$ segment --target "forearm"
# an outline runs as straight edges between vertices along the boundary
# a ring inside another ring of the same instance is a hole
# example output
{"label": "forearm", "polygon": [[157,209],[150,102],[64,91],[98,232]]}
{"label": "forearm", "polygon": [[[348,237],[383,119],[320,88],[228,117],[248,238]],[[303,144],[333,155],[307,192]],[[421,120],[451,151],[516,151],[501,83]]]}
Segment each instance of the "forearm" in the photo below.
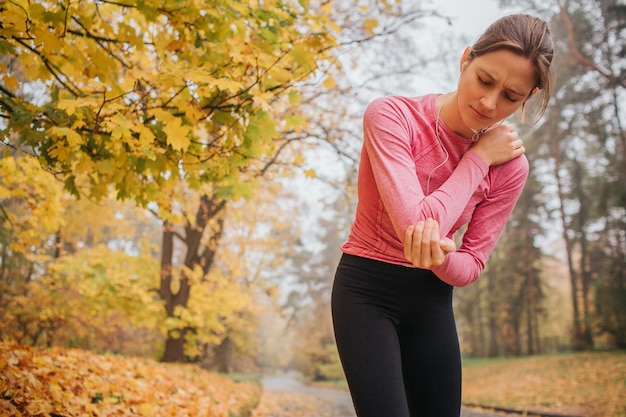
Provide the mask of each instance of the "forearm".
{"label": "forearm", "polygon": [[483,181],[488,172],[488,165],[475,152],[467,152],[461,160],[451,175],[440,187],[424,198],[417,204],[411,205],[410,201],[405,202],[409,207],[413,207],[405,218],[400,220],[404,222],[398,225],[402,236],[408,225],[431,218],[438,222],[441,236],[447,236],[459,219],[475,192]]}
{"label": "forearm", "polygon": [[380,197],[391,220],[398,239],[403,241],[407,227],[421,221],[431,218],[438,222],[442,236],[448,235],[459,219],[477,189],[483,181],[488,172],[488,165],[475,152],[467,152],[463,157],[447,180],[429,195],[425,194],[415,173],[415,166],[413,160],[403,161],[407,166],[403,168],[398,168],[399,162],[379,157],[376,149],[372,147],[369,151],[371,163],[375,184],[379,191]]}

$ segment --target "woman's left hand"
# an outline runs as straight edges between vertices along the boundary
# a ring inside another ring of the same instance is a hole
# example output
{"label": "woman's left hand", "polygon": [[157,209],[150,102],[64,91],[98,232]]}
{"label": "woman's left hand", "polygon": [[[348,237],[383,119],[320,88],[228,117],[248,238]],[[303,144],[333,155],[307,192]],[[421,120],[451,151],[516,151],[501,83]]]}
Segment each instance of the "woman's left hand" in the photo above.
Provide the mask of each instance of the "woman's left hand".
{"label": "woman's left hand", "polygon": [[405,233],[404,248],[404,257],[416,267],[424,269],[429,269],[441,265],[444,261],[447,254],[456,250],[456,245],[454,241],[446,237],[440,238],[439,223],[431,218],[424,221],[420,221],[416,224],[408,227]]}

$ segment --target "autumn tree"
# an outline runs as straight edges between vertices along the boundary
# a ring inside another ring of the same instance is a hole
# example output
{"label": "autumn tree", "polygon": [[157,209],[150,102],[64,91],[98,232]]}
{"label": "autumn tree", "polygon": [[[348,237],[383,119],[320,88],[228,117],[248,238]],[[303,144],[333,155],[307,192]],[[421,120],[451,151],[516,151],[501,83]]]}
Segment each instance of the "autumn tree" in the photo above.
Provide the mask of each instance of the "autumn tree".
{"label": "autumn tree", "polygon": [[[303,97],[298,91],[308,82],[333,88],[327,71],[337,63],[333,52],[340,27],[331,20],[335,4],[309,5],[306,1],[220,2],[201,4],[194,2],[86,2],[75,3],[9,2],[1,6],[0,49],[3,53],[0,110],[5,124],[1,140],[3,145],[33,156],[74,194],[102,200],[113,190],[118,199],[130,198],[153,209],[164,224],[160,293],[170,322],[179,320],[190,299],[193,274],[208,273],[223,231],[224,211],[228,199],[250,195],[249,182],[267,169],[290,143],[303,137],[301,129],[304,121],[297,108]],[[196,329],[186,327],[169,329],[164,360],[183,360],[185,335]],[[196,210],[181,217],[175,193],[180,186],[202,193]],[[174,242],[178,239],[187,249],[179,272],[174,269]],[[371,34],[377,20],[365,17],[361,30]],[[383,11],[396,9],[383,0],[370,4]],[[361,4],[358,13],[368,13],[368,6]],[[352,3],[337,2],[345,11]]]}
{"label": "autumn tree", "polygon": [[[154,260],[155,250],[150,234],[155,228],[153,219],[145,212],[127,203],[108,201],[97,204],[85,199],[77,201],[62,190],[62,184],[56,182],[50,173],[43,171],[35,159],[8,153],[0,162],[0,199],[4,217],[0,222],[2,274],[0,278],[0,330],[1,339],[10,339],[32,346],[51,345],[72,346],[153,356],[156,349],[158,314],[161,307],[155,295],[158,262]],[[136,339],[132,344],[129,335]]]}
{"label": "autumn tree", "polygon": [[[516,6],[550,20],[555,47],[556,90],[547,112],[539,124],[524,136],[531,167],[529,180],[502,240],[499,244],[478,287],[468,289],[460,300],[461,330],[475,353],[493,355],[551,349],[591,349],[597,345],[596,339],[603,340],[604,346],[623,346],[624,327],[624,271],[626,267],[624,252],[624,148],[623,110],[624,104],[624,46],[625,10],[619,1],[576,1],[545,3],[530,0],[521,2],[501,1],[503,6]],[[558,342],[542,343],[546,337],[538,331],[545,326],[546,316],[554,311],[553,305],[545,304],[552,291],[559,290],[548,286],[555,280],[554,273],[568,278],[571,318],[562,321],[562,327],[569,329],[571,342],[564,344]],[[489,343],[487,351],[481,343]],[[553,250],[563,247],[563,253]]]}
{"label": "autumn tree", "polygon": [[[542,264],[542,250],[538,247],[537,238],[540,232],[540,218],[537,214],[536,198],[539,194],[540,185],[534,178],[530,178],[511,218],[501,242],[489,262],[488,283],[489,309],[488,309],[490,341],[489,352],[492,357],[496,351],[504,352],[509,355],[536,354],[541,353],[539,323],[543,318],[545,311],[543,304],[544,298],[544,284],[540,273]],[[498,347],[493,346],[493,341],[497,341]]]}
{"label": "autumn tree", "polygon": [[[289,324],[297,336],[294,348],[294,361],[295,367],[309,377],[316,380],[327,380],[340,379],[343,375],[336,348],[332,326],[330,302],[333,275],[341,253],[339,248],[346,235],[342,234],[341,221],[321,219],[319,233],[302,240],[295,248],[290,264],[287,287],[290,291],[283,306],[284,311],[289,315]],[[316,245],[316,241],[324,242]]]}
{"label": "autumn tree", "polygon": [[[624,243],[624,208],[626,204],[622,185],[626,174],[624,163],[626,144],[622,119],[625,94],[623,47],[625,16],[623,7],[616,2],[599,2],[585,3],[571,2],[559,5],[558,22],[558,33],[563,40],[561,44],[564,57],[562,64],[565,68],[560,94],[557,98],[560,122],[558,126],[551,125],[552,151],[559,194],[561,219],[568,251],[568,262],[572,284],[572,299],[574,315],[574,347],[580,349],[594,346],[594,336],[601,333],[610,333],[616,346],[622,345],[624,333],[619,330],[625,322],[623,297],[625,260]],[[599,328],[594,327],[595,317],[601,318]],[[561,141],[555,140],[554,132]]]}
{"label": "autumn tree", "polygon": [[[204,181],[214,184],[214,193],[203,197],[197,224],[195,218],[189,228],[192,247],[199,245],[200,239],[195,237],[214,212],[208,210],[207,205],[218,211],[224,204],[224,198],[245,193],[245,185],[239,181],[240,170],[251,161],[272,152],[279,128],[293,128],[295,122],[288,112],[279,115],[271,110],[272,102],[283,96],[286,103],[297,104],[298,96],[293,85],[313,75],[318,62],[328,58],[327,51],[333,47],[332,24],[323,14],[312,11],[304,4],[277,2],[253,4],[246,2],[216,2],[207,7],[190,1],[183,4],[176,2],[141,3],[97,2],[69,3],[6,3],[2,9],[2,49],[10,59],[3,66],[3,86],[0,106],[4,117],[3,143],[35,156],[75,194],[102,200],[114,187],[118,198],[133,198],[141,204],[157,202],[158,214],[165,222],[165,251],[168,243],[171,210],[170,191],[179,180],[194,188]],[[169,316],[174,317],[175,306],[186,305],[189,295],[183,278],[181,290],[173,294],[165,256],[161,290]],[[182,360],[182,345],[170,336],[164,359]],[[27,99],[23,92],[35,84],[44,89],[37,101]],[[187,265],[191,271],[201,262],[192,248]]]}
{"label": "autumn tree", "polygon": [[48,238],[53,237],[60,227],[61,220],[56,217],[62,203],[58,196],[61,186],[52,182],[49,174],[42,172],[37,162],[30,159],[16,157],[7,152],[0,161],[0,208],[1,212],[0,231],[0,313],[2,318],[0,322],[0,338],[23,337],[25,343],[36,343],[42,332],[42,328],[27,315],[18,322],[9,319],[9,306],[17,299],[28,301],[28,283],[37,276],[44,260],[49,260],[54,249],[46,246],[42,237]]}
{"label": "autumn tree", "polygon": [[[182,178],[193,186],[202,181],[216,183],[221,196],[236,192],[238,171],[249,159],[269,153],[280,124],[290,126],[294,123],[287,113],[278,118],[270,109],[271,102],[287,92],[294,105],[298,101],[297,93],[291,89],[296,83],[311,76],[319,60],[328,59],[327,51],[333,47],[331,24],[325,16],[298,4],[275,2],[257,4],[246,2],[215,2],[207,6],[190,2],[126,3],[113,2],[49,3],[6,3],[2,9],[2,51],[10,58],[9,65],[3,64],[2,110],[6,126],[2,141],[38,157],[44,166],[57,174],[71,192],[97,198],[106,195],[113,185],[119,198],[131,197],[142,203],[158,200],[175,178]],[[23,90],[41,85],[40,101],[25,100]]]}
{"label": "autumn tree", "polygon": [[625,262],[624,191],[626,144],[623,120],[623,110],[625,101],[624,56],[624,33],[626,18],[623,4],[618,1],[568,1],[549,4],[531,1],[524,1],[530,10],[549,12],[556,49],[557,88],[544,122],[533,138],[540,144],[536,156],[538,160],[535,165],[544,168],[541,180],[554,191],[553,198],[544,200],[545,207],[551,207],[566,249],[564,258],[571,284],[572,321],[573,325],[572,340],[574,349],[588,349],[594,347],[596,335],[609,335],[609,345],[623,346],[625,315],[623,294]]}

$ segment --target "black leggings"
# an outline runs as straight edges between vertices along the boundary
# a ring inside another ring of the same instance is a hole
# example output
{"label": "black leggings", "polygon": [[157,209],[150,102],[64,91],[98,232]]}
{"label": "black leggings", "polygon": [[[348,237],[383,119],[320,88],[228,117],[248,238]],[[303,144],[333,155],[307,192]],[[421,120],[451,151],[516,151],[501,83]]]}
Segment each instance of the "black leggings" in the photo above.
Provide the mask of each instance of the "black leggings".
{"label": "black leggings", "polygon": [[459,344],[452,307],[452,287],[437,278],[431,271],[400,266],[355,256],[344,254],[337,268],[333,287],[332,300],[333,321],[338,349],[357,415],[363,417],[459,417],[461,405],[461,366]]}

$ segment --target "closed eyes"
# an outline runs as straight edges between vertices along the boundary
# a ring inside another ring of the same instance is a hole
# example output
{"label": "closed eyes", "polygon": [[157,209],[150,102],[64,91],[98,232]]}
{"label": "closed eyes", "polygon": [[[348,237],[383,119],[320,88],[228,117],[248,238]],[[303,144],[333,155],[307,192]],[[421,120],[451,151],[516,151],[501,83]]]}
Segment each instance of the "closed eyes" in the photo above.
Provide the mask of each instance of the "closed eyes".
{"label": "closed eyes", "polygon": [[[484,85],[485,87],[489,87],[493,86],[493,82],[484,78],[483,76],[477,75],[477,78],[480,84]],[[512,97],[510,93],[505,91],[504,93],[504,97],[509,101],[513,103],[520,101],[520,99],[516,97]]]}

